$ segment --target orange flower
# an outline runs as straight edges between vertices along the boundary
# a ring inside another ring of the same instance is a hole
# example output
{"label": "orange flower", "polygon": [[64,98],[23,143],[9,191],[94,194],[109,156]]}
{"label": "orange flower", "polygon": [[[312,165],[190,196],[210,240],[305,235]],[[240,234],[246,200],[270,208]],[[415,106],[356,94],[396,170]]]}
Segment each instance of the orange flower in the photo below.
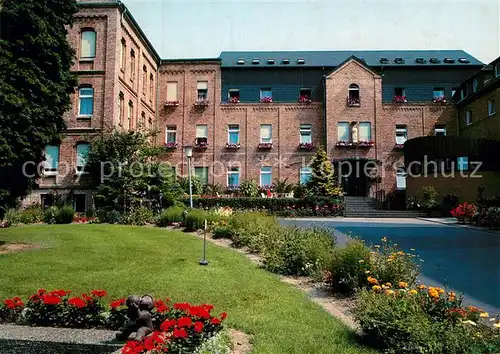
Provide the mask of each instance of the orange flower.
{"label": "orange flower", "polygon": [[439,298],[439,293],[437,289],[432,287],[430,288],[429,288],[428,292],[430,297],[435,298]]}
{"label": "orange flower", "polygon": [[449,291],[448,296],[449,301],[454,301],[456,298],[456,294],[454,292],[450,292]]}
{"label": "orange flower", "polygon": [[385,290],[385,294],[388,295],[394,295],[394,291],[389,289],[387,290]]}
{"label": "orange flower", "polygon": [[400,281],[398,284],[398,287],[402,289],[406,289],[408,287],[408,283]]}
{"label": "orange flower", "polygon": [[427,287],[424,285],[419,285],[417,288],[420,290],[425,290]]}
{"label": "orange flower", "polygon": [[389,282],[386,282],[385,285],[386,286],[389,288],[393,287],[391,286],[393,285]]}
{"label": "orange flower", "polygon": [[378,285],[379,283],[377,279],[373,277],[369,276],[367,279],[370,284],[374,285]]}
{"label": "orange flower", "polygon": [[381,291],[382,288],[380,288],[382,287],[378,285],[374,285],[372,288],[372,290],[376,292]]}

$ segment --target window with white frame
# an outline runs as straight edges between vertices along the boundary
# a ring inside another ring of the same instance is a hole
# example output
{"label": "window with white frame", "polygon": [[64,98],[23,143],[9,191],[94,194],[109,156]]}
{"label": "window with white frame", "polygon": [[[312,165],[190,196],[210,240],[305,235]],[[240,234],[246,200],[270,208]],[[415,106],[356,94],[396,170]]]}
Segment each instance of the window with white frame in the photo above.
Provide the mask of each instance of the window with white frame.
{"label": "window with white frame", "polygon": [[477,92],[478,88],[478,82],[477,78],[474,78],[472,82],[472,88],[473,92]]}
{"label": "window with white frame", "polygon": [[500,76],[500,63],[497,63],[495,66],[495,76],[498,77]]}
{"label": "window with white frame", "polygon": [[406,125],[396,125],[396,144],[398,144],[400,145],[405,143],[407,139],[408,135],[407,134],[407,129]]}
{"label": "window with white frame", "polygon": [[230,124],[232,125],[228,125],[228,143],[231,144],[238,144],[239,142],[239,125],[237,124]]}
{"label": "window with white frame", "polygon": [[272,99],[272,89],[270,88],[261,88],[260,91],[260,99]]}
{"label": "window with white frame", "polygon": [[83,59],[91,59],[95,58],[96,54],[96,33],[94,30],[88,29],[90,30],[86,30],[82,31],[81,36],[81,49],[80,58]]}
{"label": "window with white frame", "polygon": [[135,68],[135,63],[136,61],[135,56],[135,52],[136,51],[132,50],[130,52],[130,80],[133,81],[135,80],[135,73],[136,75]]}
{"label": "window with white frame", "polygon": [[176,133],[177,129],[176,125],[168,125],[166,128],[166,143],[174,143],[177,141],[176,138]]}
{"label": "window with white frame", "polygon": [[354,104],[359,104],[360,94],[359,86],[356,84],[350,84],[348,88],[348,93],[349,103]]}
{"label": "window with white frame", "polygon": [[272,183],[272,167],[268,166],[262,166],[260,170],[260,186],[264,187],[265,186],[270,186]]}
{"label": "window with white frame", "polygon": [[437,136],[446,136],[446,130],[445,126],[440,125],[436,125],[434,129],[434,135]]}
{"label": "window with white frame", "polygon": [[491,98],[493,99],[489,99],[487,105],[488,111],[488,115],[490,116],[496,113],[495,103],[495,99]]}
{"label": "window with white frame", "polygon": [[196,138],[207,138],[208,136],[208,126],[206,125],[196,125]]}
{"label": "window with white frame", "polygon": [[197,100],[200,101],[207,101],[208,99],[208,82],[206,81],[198,81],[197,84]]}
{"label": "window with white frame", "polygon": [[260,127],[260,142],[263,143],[272,143],[272,125],[270,124],[261,124]]}
{"label": "window with white frame", "polygon": [[467,126],[471,124],[472,124],[472,112],[471,110],[467,110],[465,113],[465,123]]}
{"label": "window with white frame", "polygon": [[205,185],[208,184],[208,167],[195,167],[195,174],[196,178],[200,181]]}
{"label": "window with white frame", "polygon": [[405,169],[401,167],[397,169],[396,174],[396,188],[399,190],[405,190],[406,188],[406,179],[407,175]]}
{"label": "window with white frame", "polygon": [[178,99],[177,95],[178,93],[178,83],[176,82],[167,82],[167,101],[171,101],[170,102],[179,100]]}
{"label": "window with white frame", "polygon": [[56,174],[58,168],[59,156],[59,146],[57,145],[47,145],[44,150],[45,157],[44,166],[44,173],[47,175]]}
{"label": "window with white frame", "polygon": [[308,183],[312,177],[312,168],[310,167],[301,167],[300,170],[299,180],[301,185]]}
{"label": "window with white frame", "polygon": [[240,168],[238,167],[229,167],[227,171],[227,186],[230,187],[235,186],[239,186],[240,182]]}
{"label": "window with white frame", "polygon": [[94,91],[92,87],[81,87],[79,90],[79,108],[78,110],[79,116],[92,116],[93,112],[94,96]]}
{"label": "window with white frame", "polygon": [[359,141],[371,141],[371,123],[369,122],[360,122],[359,125]]}
{"label": "window with white frame", "polygon": [[76,162],[77,160],[76,166],[77,172],[83,172],[85,166],[88,160],[88,158],[90,150],[90,145],[87,143],[80,143],[76,145]]}
{"label": "window with white frame", "polygon": [[312,143],[312,125],[310,124],[301,124],[300,127],[300,143],[303,144],[308,144]]}
{"label": "window with white frame", "polygon": [[349,123],[347,122],[340,122],[338,123],[337,124],[337,141],[350,141],[350,134]]}
{"label": "window with white frame", "polygon": [[120,53],[120,62],[121,70],[124,71],[126,66],[126,43],[125,39],[122,38],[121,42]]}

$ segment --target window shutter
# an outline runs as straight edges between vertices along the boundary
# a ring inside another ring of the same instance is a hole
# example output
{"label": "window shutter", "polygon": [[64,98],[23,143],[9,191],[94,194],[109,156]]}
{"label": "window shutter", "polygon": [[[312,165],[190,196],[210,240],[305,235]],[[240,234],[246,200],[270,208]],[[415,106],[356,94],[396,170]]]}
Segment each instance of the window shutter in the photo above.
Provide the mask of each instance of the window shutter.
{"label": "window shutter", "polygon": [[168,82],[167,85],[167,101],[177,101],[177,82]]}

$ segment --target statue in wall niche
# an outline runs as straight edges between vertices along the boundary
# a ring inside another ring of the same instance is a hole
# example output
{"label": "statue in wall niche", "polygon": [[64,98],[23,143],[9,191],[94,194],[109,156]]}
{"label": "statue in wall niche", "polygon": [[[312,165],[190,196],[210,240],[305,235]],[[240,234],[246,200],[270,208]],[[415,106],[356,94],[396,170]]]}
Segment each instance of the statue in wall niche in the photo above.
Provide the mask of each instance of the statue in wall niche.
{"label": "statue in wall niche", "polygon": [[352,129],[352,141],[353,143],[357,143],[358,141],[358,130],[356,126],[353,126]]}
{"label": "statue in wall niche", "polygon": [[[117,340],[127,340],[132,339],[138,341],[142,340],[142,339],[153,331],[153,324],[151,311],[154,307],[154,298],[150,295],[145,295],[141,297],[134,295],[130,295],[126,301],[128,322],[120,329],[116,336]],[[131,336],[134,332],[136,336]]]}

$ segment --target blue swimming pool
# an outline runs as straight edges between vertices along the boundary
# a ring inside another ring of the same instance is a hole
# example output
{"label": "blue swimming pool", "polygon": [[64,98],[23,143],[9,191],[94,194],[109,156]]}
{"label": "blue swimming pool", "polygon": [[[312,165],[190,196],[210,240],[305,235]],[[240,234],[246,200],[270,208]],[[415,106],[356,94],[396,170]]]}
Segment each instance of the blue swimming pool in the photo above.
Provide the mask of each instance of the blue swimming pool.
{"label": "blue swimming pool", "polygon": [[302,226],[312,226],[333,228],[340,244],[345,241],[345,234],[351,233],[371,244],[380,243],[380,239],[385,236],[404,250],[409,251],[413,248],[420,258],[425,261],[421,263],[422,271],[422,280],[428,283],[446,285],[453,290],[464,293],[471,302],[481,305],[491,312],[500,313],[500,234],[435,223],[402,223],[341,221],[331,220],[281,220],[283,224]]}

